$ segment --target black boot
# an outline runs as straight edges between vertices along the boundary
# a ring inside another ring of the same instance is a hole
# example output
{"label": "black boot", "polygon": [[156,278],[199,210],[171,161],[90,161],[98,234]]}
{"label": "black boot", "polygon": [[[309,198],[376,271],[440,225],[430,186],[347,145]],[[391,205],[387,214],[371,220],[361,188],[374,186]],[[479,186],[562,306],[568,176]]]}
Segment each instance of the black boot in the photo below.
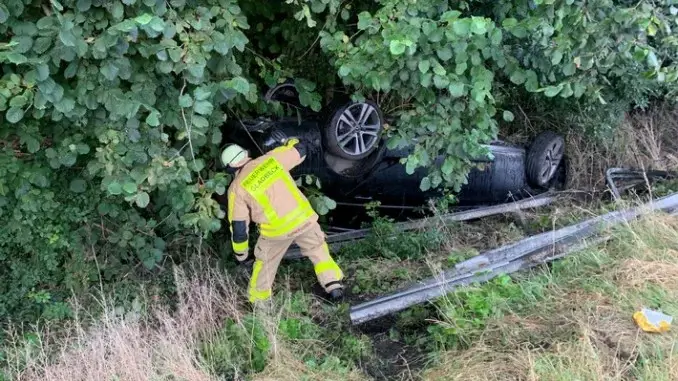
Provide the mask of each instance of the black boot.
{"label": "black boot", "polygon": [[344,292],[343,288],[338,288],[331,290],[328,294],[330,299],[335,302],[338,301],[342,300],[344,296]]}

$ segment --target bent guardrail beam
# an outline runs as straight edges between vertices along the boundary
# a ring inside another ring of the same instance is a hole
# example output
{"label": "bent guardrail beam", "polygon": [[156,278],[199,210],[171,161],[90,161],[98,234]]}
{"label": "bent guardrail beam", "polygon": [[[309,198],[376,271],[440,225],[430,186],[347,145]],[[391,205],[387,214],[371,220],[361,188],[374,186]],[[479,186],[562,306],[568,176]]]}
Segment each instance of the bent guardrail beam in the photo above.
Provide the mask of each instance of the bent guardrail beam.
{"label": "bent guardrail beam", "polygon": [[[548,192],[538,196],[509,203],[446,214],[438,216],[410,221],[402,222],[394,224],[395,231],[399,233],[409,231],[427,228],[441,224],[449,224],[455,222],[466,221],[501,214],[509,213],[527,209],[540,207],[550,204],[558,197]],[[331,249],[337,249],[345,245],[365,238],[371,233],[372,229],[368,228],[335,234],[328,236],[326,241]],[[302,257],[298,247],[293,246],[285,255],[284,259],[296,259]]]}
{"label": "bent guardrail beam", "polygon": [[[677,174],[674,172],[659,170],[645,170],[618,168],[607,168],[605,176],[606,182],[614,199],[617,200],[621,199],[621,192],[635,187],[648,181],[654,181],[658,179],[669,179],[676,178]],[[621,186],[620,182],[627,182]]]}
{"label": "bent guardrail beam", "polygon": [[416,286],[350,307],[350,319],[353,324],[359,324],[442,296],[460,286],[487,281],[501,274],[507,274],[539,265],[567,255],[591,244],[588,240],[599,242],[607,237],[599,237],[603,229],[657,210],[672,212],[678,211],[678,192],[641,206],[608,213],[576,224],[549,232],[539,234],[505,246],[491,250],[461,263],[437,277],[420,282]]}

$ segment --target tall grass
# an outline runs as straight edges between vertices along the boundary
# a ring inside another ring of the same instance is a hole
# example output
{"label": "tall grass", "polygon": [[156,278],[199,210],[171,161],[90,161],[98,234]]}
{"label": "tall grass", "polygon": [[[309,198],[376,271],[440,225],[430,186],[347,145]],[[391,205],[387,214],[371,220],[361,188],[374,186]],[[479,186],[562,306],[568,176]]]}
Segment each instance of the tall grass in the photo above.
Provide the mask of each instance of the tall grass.
{"label": "tall grass", "polygon": [[[285,307],[289,295],[282,291],[280,297],[265,308],[257,307],[252,311],[243,303],[247,299],[242,293],[243,287],[202,260],[196,260],[186,272],[175,267],[175,282],[177,290],[176,306],[172,309],[162,305],[144,302],[139,310],[122,313],[110,305],[105,295],[99,298],[102,314],[95,318],[84,316],[87,312],[74,303],[75,319],[56,333],[45,327],[27,337],[24,333],[15,329],[8,332],[9,339],[5,344],[5,378],[13,380],[76,381],[90,381],[115,380],[121,381],[176,380],[198,381],[236,379],[289,379],[328,380],[335,379],[360,380],[362,376],[354,370],[339,367],[323,369],[310,367],[301,359],[295,343],[281,338],[279,330],[279,321],[290,317]],[[325,352],[321,342],[305,342],[306,350],[310,349],[319,356]]]}
{"label": "tall grass", "polygon": [[[632,321],[632,313],[642,307],[655,308],[678,317],[678,289],[676,285],[678,262],[678,218],[665,215],[655,216],[614,229],[609,243],[601,247],[588,249],[555,264],[551,270],[545,269],[522,275],[505,288],[512,291],[504,301],[500,292],[485,292],[493,303],[500,303],[500,310],[475,329],[469,328],[464,332],[465,346],[445,352],[436,366],[424,373],[424,379],[431,380],[678,380],[677,342],[678,336],[674,331],[662,335],[642,332]],[[443,325],[458,324],[460,316],[479,315],[473,311],[459,312],[460,306],[468,307],[468,299],[461,301],[451,296],[442,301]]]}

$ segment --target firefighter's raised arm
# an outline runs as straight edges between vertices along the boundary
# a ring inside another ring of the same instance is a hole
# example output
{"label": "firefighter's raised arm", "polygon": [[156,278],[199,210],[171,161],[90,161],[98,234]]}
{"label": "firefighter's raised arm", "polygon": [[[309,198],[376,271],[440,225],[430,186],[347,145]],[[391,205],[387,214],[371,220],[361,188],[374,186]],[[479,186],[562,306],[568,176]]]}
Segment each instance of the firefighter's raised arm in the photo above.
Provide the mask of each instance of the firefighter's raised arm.
{"label": "firefighter's raised arm", "polygon": [[278,161],[284,166],[287,171],[289,171],[304,161],[308,152],[308,148],[307,143],[296,138],[290,138],[285,141],[283,145],[271,151],[271,154],[275,156]]}

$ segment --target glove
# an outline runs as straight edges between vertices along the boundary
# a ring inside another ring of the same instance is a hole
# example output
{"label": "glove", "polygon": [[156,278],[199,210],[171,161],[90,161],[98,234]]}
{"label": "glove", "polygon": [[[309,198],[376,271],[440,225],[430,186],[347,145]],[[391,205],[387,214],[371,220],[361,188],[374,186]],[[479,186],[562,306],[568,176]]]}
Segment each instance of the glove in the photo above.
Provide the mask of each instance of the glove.
{"label": "glove", "polygon": [[286,143],[283,143],[287,146],[290,147],[294,146],[300,142],[301,141],[297,138],[295,138],[294,137],[286,140]]}
{"label": "glove", "polygon": [[255,259],[251,257],[247,257],[245,260],[241,261],[238,262],[238,267],[236,271],[239,276],[249,280],[253,271],[253,267],[254,265]]}
{"label": "glove", "polygon": [[271,138],[276,142],[282,145],[285,145],[288,140],[288,138],[284,132],[278,129],[274,129],[271,134]]}

